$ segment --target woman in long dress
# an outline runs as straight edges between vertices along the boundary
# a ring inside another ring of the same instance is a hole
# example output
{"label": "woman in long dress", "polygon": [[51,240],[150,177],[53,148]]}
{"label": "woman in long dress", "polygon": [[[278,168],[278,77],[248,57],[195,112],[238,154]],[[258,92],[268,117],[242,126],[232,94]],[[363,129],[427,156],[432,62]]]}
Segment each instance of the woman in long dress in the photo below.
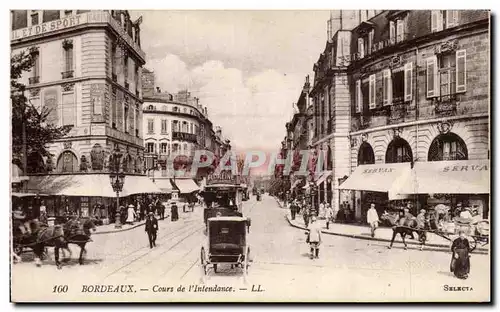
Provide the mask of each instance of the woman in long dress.
{"label": "woman in long dress", "polygon": [[469,254],[470,250],[469,242],[465,235],[465,231],[461,230],[459,232],[459,237],[453,241],[451,249],[452,251],[452,258],[450,266],[450,271],[452,271],[457,278],[463,279],[467,279],[470,271],[470,258]]}
{"label": "woman in long dress", "polygon": [[127,214],[127,218],[125,223],[134,225],[133,224],[135,220],[136,213],[135,212],[134,207],[131,203],[128,207]]}

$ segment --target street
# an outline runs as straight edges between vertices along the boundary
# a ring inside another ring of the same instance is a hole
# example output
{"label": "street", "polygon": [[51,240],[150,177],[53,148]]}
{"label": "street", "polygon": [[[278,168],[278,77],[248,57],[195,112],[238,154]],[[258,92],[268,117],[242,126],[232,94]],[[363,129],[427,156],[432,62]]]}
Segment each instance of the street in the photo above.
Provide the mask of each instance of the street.
{"label": "street", "polygon": [[[28,301],[42,298],[47,301],[90,301],[94,300],[163,301],[320,301],[445,301],[480,301],[489,299],[490,277],[489,256],[473,254],[471,258],[471,270],[469,280],[459,280],[449,272],[450,252],[430,250],[420,251],[414,248],[403,250],[402,245],[396,243],[393,249],[387,249],[387,243],[328,235],[324,235],[320,251],[320,259],[309,260],[304,231],[291,227],[285,218],[286,211],[280,208],[273,197],[264,194],[262,201],[257,202],[254,197],[244,203],[244,214],[253,220],[247,240],[254,258],[246,281],[240,269],[220,268],[217,275],[211,270],[203,282],[200,264],[200,249],[207,241],[205,234],[201,207],[197,206],[193,213],[182,213],[179,222],[159,221],[159,230],[156,248],[150,249],[143,226],[131,230],[112,234],[92,235],[93,242],[87,245],[88,252],[84,266],[77,265],[78,247],[72,246],[73,258],[58,271],[52,260],[45,260],[43,267],[36,267],[27,254],[23,263],[12,265],[12,301]],[[110,293],[88,292],[90,285],[130,285],[134,285],[132,293]],[[189,292],[190,285],[232,287],[229,292]],[[66,292],[53,291],[56,285],[69,285]],[[448,287],[468,287],[464,296],[462,288],[458,291],[444,291]]]}

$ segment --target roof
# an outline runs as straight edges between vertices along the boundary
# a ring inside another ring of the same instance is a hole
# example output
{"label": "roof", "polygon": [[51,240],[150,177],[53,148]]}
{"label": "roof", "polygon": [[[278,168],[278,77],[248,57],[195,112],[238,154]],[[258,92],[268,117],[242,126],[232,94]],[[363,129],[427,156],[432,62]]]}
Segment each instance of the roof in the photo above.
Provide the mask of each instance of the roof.
{"label": "roof", "polygon": [[208,221],[217,221],[215,222],[222,221],[228,221],[243,222],[247,222],[248,220],[248,218],[232,216],[221,216],[219,217],[214,217],[208,218]]}

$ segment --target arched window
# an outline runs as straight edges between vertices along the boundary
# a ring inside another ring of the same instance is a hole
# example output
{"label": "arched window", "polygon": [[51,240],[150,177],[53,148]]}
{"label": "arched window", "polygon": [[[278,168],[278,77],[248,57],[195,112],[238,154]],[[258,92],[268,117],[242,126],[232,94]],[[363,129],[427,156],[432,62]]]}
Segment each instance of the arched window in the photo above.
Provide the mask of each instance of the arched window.
{"label": "arched window", "polygon": [[75,172],[79,171],[78,160],[76,156],[73,152],[69,151],[64,151],[59,157],[57,163],[57,170],[60,172]]}
{"label": "arched window", "polygon": [[386,163],[395,163],[412,162],[413,158],[412,152],[409,143],[405,140],[401,138],[397,138],[392,140],[389,145],[387,149],[386,156]]}
{"label": "arched window", "polygon": [[358,153],[358,165],[370,164],[374,164],[375,162],[375,158],[373,149],[369,143],[365,142],[363,142],[360,147]]}
{"label": "arched window", "polygon": [[431,144],[428,154],[428,161],[435,161],[458,160],[468,160],[468,151],[465,142],[457,135],[453,133],[447,133],[445,134],[441,134],[436,137]]}
{"label": "arched window", "polygon": [[176,106],[173,107],[173,112],[178,112],[179,110],[180,109]]}
{"label": "arched window", "polygon": [[154,110],[154,106],[153,105],[149,105],[148,108],[148,110]]}

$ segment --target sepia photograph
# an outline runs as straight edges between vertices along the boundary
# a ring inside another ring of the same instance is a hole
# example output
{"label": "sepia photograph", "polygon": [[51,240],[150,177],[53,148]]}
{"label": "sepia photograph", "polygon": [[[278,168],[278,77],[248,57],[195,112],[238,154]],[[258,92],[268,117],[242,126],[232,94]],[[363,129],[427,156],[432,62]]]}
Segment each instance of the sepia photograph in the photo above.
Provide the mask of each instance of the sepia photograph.
{"label": "sepia photograph", "polygon": [[10,227],[9,231],[10,301],[16,303],[136,302],[140,303],[281,302],[373,303],[492,302],[490,182],[491,32],[491,10],[427,9],[411,10],[335,9],[332,3],[323,10],[10,10]]}

